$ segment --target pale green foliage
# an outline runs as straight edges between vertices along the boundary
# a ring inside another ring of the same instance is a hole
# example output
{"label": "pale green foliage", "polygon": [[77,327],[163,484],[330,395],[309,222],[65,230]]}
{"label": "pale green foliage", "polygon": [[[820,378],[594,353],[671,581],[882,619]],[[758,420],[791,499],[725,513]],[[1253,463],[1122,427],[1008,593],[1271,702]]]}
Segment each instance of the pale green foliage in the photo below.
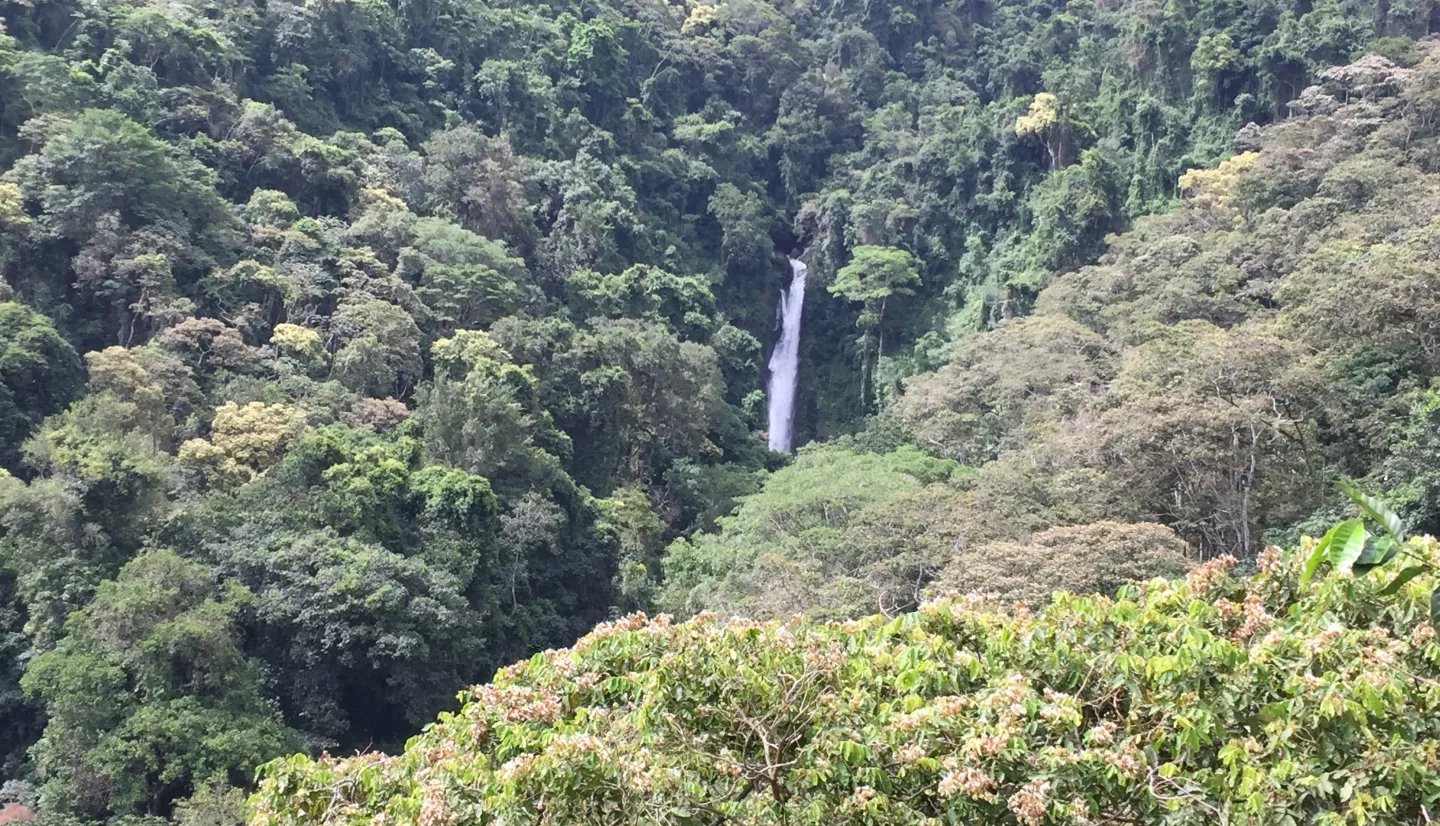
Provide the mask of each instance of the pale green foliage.
{"label": "pale green foliage", "polygon": [[543,463],[542,450],[534,445],[535,434],[547,424],[526,405],[532,402],[536,381],[532,369],[515,364],[508,353],[485,332],[460,330],[453,337],[435,342],[431,350],[439,370],[433,383],[421,389],[417,418],[426,433],[427,452],[436,460],[486,477],[521,472],[534,463]]}
{"label": "pale green foliage", "polygon": [[261,402],[252,402],[242,406],[227,402],[214,411],[209,440],[193,439],[181,445],[177,455],[178,461],[201,468],[218,481],[244,481],[264,471],[281,458],[287,445],[303,431],[304,423],[293,408],[287,405],[268,405]]}
{"label": "pale green foliage", "polygon": [[[982,477],[995,471],[986,461],[1028,466],[1043,503],[1070,525],[1104,519],[1165,523],[1205,554],[1254,555],[1262,545],[1260,531],[1292,525],[1324,506],[1334,476],[1376,474],[1377,488],[1401,482],[1386,456],[1391,444],[1414,444],[1396,426],[1440,364],[1427,308],[1435,303],[1429,259],[1419,251],[1432,243],[1435,229],[1420,206],[1429,195],[1428,176],[1398,159],[1415,123],[1402,114],[1419,90],[1418,76],[1373,56],[1331,73],[1307,94],[1302,116],[1247,138],[1249,148],[1212,169],[1190,171],[1178,181],[1186,197],[1175,212],[1145,219],[1112,243],[1103,262],[1056,278],[1038,295],[1034,314],[950,345],[950,365],[910,379],[894,410],[926,450],[977,466]],[[1368,119],[1383,99],[1385,117]]]}
{"label": "pale green foliage", "polygon": [[878,606],[885,611],[910,605],[944,559],[907,560],[893,556],[867,530],[879,513],[894,508],[899,494],[922,487],[922,479],[945,478],[955,466],[924,457],[913,450],[887,456],[860,454],[820,447],[801,450],[794,464],[770,475],[762,492],[743,498],[733,516],[719,519],[719,533],[699,534],[672,544],[664,558],[665,586],[660,603],[664,608],[687,614],[706,609],[762,617],[786,616],[803,611],[816,616],[851,616],[865,613]]}
{"label": "pale green foliage", "polygon": [[628,610],[648,609],[654,601],[656,583],[660,577],[660,558],[664,548],[663,540],[665,525],[648,500],[643,490],[637,487],[630,487],[617,491],[608,499],[597,500],[596,504],[609,526],[619,536],[621,551],[618,567],[616,592],[622,607]]}
{"label": "pale green foliage", "polygon": [[[743,192],[732,183],[726,182],[717,186],[708,203],[708,209],[720,224],[723,232],[722,247],[726,266],[738,269],[753,266],[769,256],[768,218],[763,200],[753,192]],[[697,5],[692,12],[692,18],[713,6]]]}
{"label": "pale green foliage", "polygon": [[895,294],[908,294],[919,281],[916,261],[910,253],[897,248],[876,246],[859,246],[852,251],[853,259],[837,272],[834,280],[828,287],[830,292],[853,301],[876,302]]}
{"label": "pale green foliage", "polygon": [[1062,137],[1068,118],[1062,111],[1059,98],[1051,92],[1040,92],[1034,96],[1026,113],[1015,121],[1014,130],[1017,135],[1039,137],[1043,142],[1049,155],[1051,168],[1057,168],[1064,163]]}
{"label": "pale green foliage", "polygon": [[190,367],[152,346],[128,349],[113,347],[85,354],[92,392],[111,392],[124,402],[135,405],[136,427],[151,437],[157,445],[171,445],[177,425],[189,415],[202,397]]}
{"label": "pale green foliage", "polygon": [[1016,134],[1025,135],[1040,133],[1053,127],[1059,119],[1059,111],[1058,100],[1054,94],[1047,92],[1041,92],[1035,96],[1030,105],[1028,113],[1018,119],[1015,124]]}
{"label": "pale green foliage", "polygon": [[356,392],[379,397],[407,393],[421,377],[423,370],[420,353],[421,333],[413,317],[403,308],[391,302],[376,299],[343,306],[337,310],[334,323],[345,342],[335,353],[333,371],[337,379]]}
{"label": "pale green foliage", "polygon": [[418,285],[417,294],[433,315],[440,330],[469,329],[488,325],[517,308],[529,278],[523,261],[511,255],[502,243],[485,238],[442,220],[421,218],[415,225],[413,241],[399,253],[398,274]]}
{"label": "pale green foliage", "polygon": [[884,316],[887,303],[891,296],[912,294],[920,279],[918,264],[909,252],[891,247],[867,245],[855,247],[852,260],[837,272],[833,281],[827,288],[832,294],[865,304],[857,323],[864,332],[861,342],[861,355],[865,373],[861,383],[863,406],[864,394],[868,391],[871,366],[871,349],[875,350],[876,358],[884,356]]}
{"label": "pale green foliage", "polygon": [[1117,360],[1113,347],[1104,337],[1064,317],[1039,315],[1010,323],[993,332],[968,339],[955,347],[949,363],[934,373],[911,380],[896,406],[896,412],[910,423],[920,444],[955,446],[946,452],[966,464],[979,465],[1008,449],[1022,447],[1055,418],[1082,405],[1098,385],[1114,374]]}
{"label": "pale green foliage", "polygon": [[[700,534],[672,543],[664,560],[665,582],[659,606],[685,615],[702,610],[775,619],[798,613],[827,618],[859,616],[876,610],[891,614],[912,609],[929,590],[953,588],[997,594],[1005,598],[1043,606],[1055,590],[1105,594],[1128,582],[1183,573],[1189,566],[1189,548],[1171,529],[1155,524],[1121,524],[1098,520],[1101,508],[1071,506],[1067,511],[994,508],[991,503],[1077,498],[1066,486],[1080,480],[1053,479],[1051,490],[1037,490],[1014,478],[1014,469],[993,462],[981,475],[906,447],[886,455],[852,453],[831,447],[801,450],[794,464],[770,475],[762,491],[742,499],[735,515],[719,520],[719,532]],[[1074,522],[1083,523],[1072,527],[1042,528]]]}
{"label": "pale green foliage", "polygon": [[167,219],[180,223],[172,229],[186,230],[191,221],[222,218],[225,209],[213,189],[213,175],[202,165],[162,142],[141,125],[113,110],[89,109],[71,116],[39,118],[27,124],[27,135],[42,147],[39,153],[25,157],[7,176],[20,185],[23,196],[43,204],[43,223],[49,231],[84,243],[104,215],[118,216],[124,228]]}
{"label": "pale green foliage", "polygon": [[242,788],[229,785],[223,776],[218,776],[202,784],[198,784],[194,794],[176,804],[173,820],[176,826],[243,826],[247,819],[246,793]]}
{"label": "pale green foliage", "polygon": [[270,341],[283,353],[304,362],[310,362],[316,360],[324,350],[318,332],[293,324],[283,323],[275,326],[272,332]]}
{"label": "pale green foliage", "polygon": [[1260,157],[1257,152],[1247,150],[1223,161],[1215,169],[1192,169],[1179,177],[1178,186],[1181,192],[1188,198],[1198,198],[1224,202],[1232,197],[1241,176],[1253,169]]}

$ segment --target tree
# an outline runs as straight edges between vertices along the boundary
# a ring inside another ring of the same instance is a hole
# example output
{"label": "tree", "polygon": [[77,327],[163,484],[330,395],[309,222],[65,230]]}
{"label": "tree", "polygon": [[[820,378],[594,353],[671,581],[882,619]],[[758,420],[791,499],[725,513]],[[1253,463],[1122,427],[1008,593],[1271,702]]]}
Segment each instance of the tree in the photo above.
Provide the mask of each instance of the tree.
{"label": "tree", "polygon": [[420,351],[422,334],[412,315],[396,304],[377,298],[344,305],[338,309],[332,320],[332,334],[343,343],[335,353],[333,371],[335,377],[355,392],[376,397],[406,396],[423,374]]}
{"label": "tree", "polygon": [[421,389],[416,417],[426,435],[426,449],[432,460],[460,468],[507,485],[510,480],[525,481],[539,468],[548,464],[536,440],[549,441],[543,430],[548,423],[536,416],[533,407],[537,381],[531,369],[514,363],[509,354],[485,332],[460,330],[454,337],[437,341],[431,351],[439,370],[433,383]]}
{"label": "tree", "polygon": [[975,467],[997,457],[1002,451],[1023,447],[1069,411],[1077,408],[1115,371],[1117,355],[1112,344],[1101,335],[1067,318],[1041,315],[1016,320],[986,334],[969,338],[953,348],[950,363],[933,372],[911,378],[894,410],[912,430],[917,441],[935,453]]}
{"label": "tree", "polygon": [[1014,127],[1017,136],[1039,136],[1048,154],[1050,169],[1055,170],[1064,166],[1064,154],[1063,131],[1065,127],[1065,119],[1057,96],[1049,92],[1042,92],[1035,95],[1031,102],[1027,113],[1016,120]]}
{"label": "tree", "polygon": [[[713,348],[680,338],[666,324],[635,318],[597,320],[589,330],[567,324],[549,325],[506,324],[495,327],[497,338],[532,364],[546,380],[534,383],[539,401],[568,436],[576,456],[571,464],[578,479],[603,495],[630,482],[649,480],[677,457],[715,458],[719,450],[712,437],[727,419],[720,368]],[[666,300],[659,306],[683,307],[687,291],[657,291],[646,297]],[[545,327],[556,335],[547,342],[539,333]],[[707,298],[704,292],[688,297]]]}
{"label": "tree", "polygon": [[658,321],[667,324],[680,338],[704,342],[715,325],[717,303],[711,287],[702,278],[674,274],[657,267],[637,265],[617,274],[600,273],[590,270],[577,270],[566,278],[566,304],[581,320],[608,319],[638,319]]}
{"label": "tree", "polygon": [[566,54],[567,68],[579,79],[582,91],[589,100],[588,114],[594,122],[603,123],[607,121],[612,111],[623,99],[626,86],[624,74],[626,50],[607,21],[596,19],[576,22],[570,32],[570,44]]}
{"label": "tree", "polygon": [[175,326],[167,329],[160,336],[161,344],[185,356],[197,368],[213,366],[236,370],[244,367],[252,360],[253,355],[238,332],[218,319],[208,318],[188,318]]}
{"label": "tree", "polygon": [[177,457],[180,462],[201,469],[206,476],[221,485],[244,482],[265,471],[282,458],[287,447],[302,432],[303,424],[294,408],[282,404],[268,405],[261,402],[250,402],[242,407],[231,401],[214,410],[209,440],[192,439],[180,446]]}
{"label": "tree", "polygon": [[254,595],[236,583],[217,585],[209,569],[166,551],[150,551],[125,564],[115,580],[103,582],[91,604],[68,620],[65,639],[30,665],[21,685],[43,703],[49,720],[34,753],[44,809],[88,816],[167,813],[175,801],[188,795],[199,781],[220,773],[236,785],[244,782],[253,764],[298,747],[298,738],[267,709],[261,694],[258,668],[241,652],[236,619]]}
{"label": "tree", "polygon": [[81,362],[73,348],[59,334],[48,320],[30,308],[9,301],[0,303],[0,446],[0,466],[18,470],[19,446],[34,428],[46,417],[60,411],[81,389]]}
{"label": "tree", "polygon": [[76,286],[108,308],[109,341],[128,345],[137,333],[136,320],[142,320],[141,331],[148,334],[184,316],[183,288],[198,279],[213,255],[223,251],[235,227],[228,206],[214,189],[214,174],[200,163],[174,149],[140,125],[114,110],[89,109],[77,114],[33,119],[26,124],[26,135],[39,146],[38,152],[21,159],[7,176],[19,184],[22,197],[39,211],[38,222],[51,237],[73,243]]}
{"label": "tree", "polygon": [[530,183],[524,160],[516,154],[506,136],[488,137],[475,127],[466,125],[435,133],[423,146],[425,162],[418,184],[421,203],[443,214],[453,215],[463,227],[487,238],[507,242],[512,248],[525,252],[534,250],[535,228],[527,193]]}
{"label": "tree", "polygon": [[150,436],[156,448],[170,448],[178,422],[184,421],[201,399],[201,391],[193,377],[193,371],[181,361],[166,354],[154,346],[130,349],[111,347],[85,355],[92,392],[111,392],[119,399],[135,406],[138,428]]}
{"label": "tree", "polygon": [[754,192],[743,192],[732,183],[726,182],[717,186],[708,203],[709,211],[720,224],[723,234],[722,244],[723,262],[729,271],[743,272],[759,266],[770,258],[772,245],[764,203]]}
{"label": "tree", "polygon": [[665,583],[659,606],[682,615],[709,610],[767,618],[787,616],[800,610],[817,617],[851,617],[873,610],[900,611],[912,605],[918,594],[950,556],[948,548],[931,555],[924,548],[916,558],[903,558],[866,528],[871,513],[895,512],[903,494],[945,477],[954,464],[921,456],[915,451],[886,455],[856,454],[833,448],[802,449],[794,464],[771,474],[762,490],[741,499],[733,515],[719,520],[720,531],[675,540],[664,556]]}
{"label": "tree", "polygon": [[[298,534],[280,531],[231,545],[221,558],[221,567],[261,592],[254,605],[259,656],[278,673],[288,675],[284,685],[272,685],[290,719],[300,720],[313,735],[349,744],[400,743],[415,726],[448,705],[454,686],[482,678],[492,663],[486,661],[487,639],[481,624],[481,605],[472,605],[465,597],[466,581],[441,566],[393,552],[370,540],[341,536],[331,527]],[[350,481],[337,484],[338,492],[357,507],[366,504]]]}
{"label": "tree", "polygon": [[861,342],[861,357],[863,369],[861,388],[861,405],[865,405],[873,366],[869,355],[873,339],[877,359],[884,356],[884,315],[888,299],[895,294],[909,295],[920,281],[918,264],[910,252],[892,247],[859,246],[852,249],[852,259],[836,273],[835,280],[826,288],[833,294],[855,302],[863,302],[864,308],[857,323],[864,332]]}
{"label": "tree", "polygon": [[319,360],[323,353],[322,341],[318,332],[299,325],[283,323],[276,325],[272,331],[270,342],[281,353],[296,359],[303,363],[311,363]]}
{"label": "tree", "polygon": [[222,221],[227,211],[213,189],[213,178],[202,165],[178,153],[139,124],[113,110],[89,109],[74,115],[31,120],[26,134],[39,145],[40,151],[23,159],[9,174],[20,186],[23,198],[39,204],[42,222],[51,233],[83,243],[106,215],[115,215],[123,231],[159,224],[200,227],[202,221]]}
{"label": "tree", "polygon": [[998,542],[977,546],[955,556],[931,585],[932,592],[990,593],[1038,607],[1047,606],[1055,592],[1110,594],[1130,582],[1179,577],[1192,567],[1192,551],[1172,529],[1153,523],[1128,524],[1111,522],[1099,522],[1086,525],[1053,528],[1036,534],[1024,543]]}
{"label": "tree", "polygon": [[[27,464],[36,471],[25,506],[26,529],[17,533],[36,543],[32,550],[46,566],[59,562],[48,558],[43,536],[53,530],[69,538],[58,547],[109,548],[118,555],[110,560],[117,565],[140,551],[167,512],[173,487],[173,460],[148,432],[140,408],[109,391],[86,395],[60,415],[53,417],[25,446]],[[59,518],[29,520],[35,515],[34,507]]]}
{"label": "tree", "polygon": [[[426,460],[421,442],[403,432],[376,433],[334,423],[292,434],[278,447],[260,443],[270,464],[265,472],[210,490],[170,528],[175,542],[210,562],[218,575],[245,583],[256,595],[245,625],[252,652],[264,665],[266,693],[291,723],[317,742],[352,748],[371,742],[399,743],[414,724],[448,706],[452,686],[483,679],[498,663],[506,646],[527,646],[536,641],[499,637],[493,572],[504,564],[499,503],[487,479]],[[272,461],[272,448],[284,452]]]}
{"label": "tree", "polygon": [[[17,609],[24,608],[22,630],[27,644],[42,649],[50,648],[61,638],[66,617],[89,601],[97,585],[117,569],[121,558],[93,514],[85,514],[82,497],[53,480],[39,480],[28,485],[7,474],[0,476],[0,514],[6,534],[0,545],[0,562],[7,578],[12,577]],[[8,618],[12,623],[22,619],[17,615]]]}
{"label": "tree", "polygon": [[514,311],[524,298],[530,279],[523,261],[511,255],[502,244],[474,234],[447,222],[434,219],[421,219],[416,224],[414,237],[410,245],[401,250],[398,270],[401,276],[418,285],[417,294],[435,317],[440,333],[451,333],[458,329],[476,329],[485,327]]}

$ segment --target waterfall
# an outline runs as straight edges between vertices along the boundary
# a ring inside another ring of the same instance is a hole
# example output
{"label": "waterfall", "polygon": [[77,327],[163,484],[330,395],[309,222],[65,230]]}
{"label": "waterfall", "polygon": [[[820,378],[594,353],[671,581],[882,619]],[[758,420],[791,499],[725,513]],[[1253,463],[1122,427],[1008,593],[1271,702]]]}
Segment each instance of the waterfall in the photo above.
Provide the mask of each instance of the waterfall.
{"label": "waterfall", "polygon": [[800,260],[792,257],[789,261],[793,272],[791,284],[780,300],[778,311],[780,326],[780,337],[773,351],[769,365],[770,376],[768,391],[769,446],[771,450],[788,453],[792,450],[794,409],[798,373],[800,329],[806,281],[807,265]]}

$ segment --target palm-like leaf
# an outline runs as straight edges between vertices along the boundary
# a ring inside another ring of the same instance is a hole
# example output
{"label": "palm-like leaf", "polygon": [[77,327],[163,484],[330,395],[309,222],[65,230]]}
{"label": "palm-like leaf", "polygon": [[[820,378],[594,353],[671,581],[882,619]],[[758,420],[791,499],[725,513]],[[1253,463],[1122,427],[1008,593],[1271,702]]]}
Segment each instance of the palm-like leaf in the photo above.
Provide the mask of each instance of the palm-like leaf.
{"label": "palm-like leaf", "polygon": [[1386,503],[1341,481],[1338,486],[1347,497],[1354,501],[1363,513],[1378,522],[1395,541],[1403,543],[1406,538],[1403,521]]}

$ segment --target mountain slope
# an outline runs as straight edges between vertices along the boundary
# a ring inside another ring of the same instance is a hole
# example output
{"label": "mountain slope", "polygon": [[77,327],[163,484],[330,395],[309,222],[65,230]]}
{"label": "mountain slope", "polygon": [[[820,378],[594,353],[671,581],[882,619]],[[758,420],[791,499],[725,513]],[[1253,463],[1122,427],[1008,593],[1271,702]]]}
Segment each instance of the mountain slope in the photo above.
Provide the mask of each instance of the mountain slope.
{"label": "mountain slope", "polygon": [[[717,534],[680,540],[667,557],[669,608],[786,616],[797,609],[852,615],[911,606],[937,577],[952,587],[1026,591],[988,563],[1002,547],[1008,556],[1047,529],[1104,522],[1161,523],[1177,532],[1203,556],[1254,557],[1269,531],[1294,541],[1298,527],[1316,527],[1336,514],[1335,478],[1355,478],[1389,497],[1422,531],[1440,530],[1429,466],[1435,454],[1436,270],[1440,185],[1435,90],[1440,64],[1428,43],[1423,60],[1408,70],[1375,56],[1326,72],[1321,85],[1304,90],[1290,120],[1241,137],[1251,147],[1211,169],[1190,171],[1179,180],[1186,196],[1172,212],[1145,218],[1113,240],[1099,264],[1059,276],[1037,298],[1035,313],[957,342],[945,367],[907,380],[893,408],[858,438],[814,450],[739,509]],[[967,467],[920,483],[867,489],[861,509],[823,483],[832,468],[865,465],[867,450],[885,454],[906,443]],[[1164,546],[1141,528],[1130,546],[1111,533],[1106,545],[1121,557]],[[1069,571],[1034,568],[1040,581],[1058,588],[1094,566],[1076,562]]]}

